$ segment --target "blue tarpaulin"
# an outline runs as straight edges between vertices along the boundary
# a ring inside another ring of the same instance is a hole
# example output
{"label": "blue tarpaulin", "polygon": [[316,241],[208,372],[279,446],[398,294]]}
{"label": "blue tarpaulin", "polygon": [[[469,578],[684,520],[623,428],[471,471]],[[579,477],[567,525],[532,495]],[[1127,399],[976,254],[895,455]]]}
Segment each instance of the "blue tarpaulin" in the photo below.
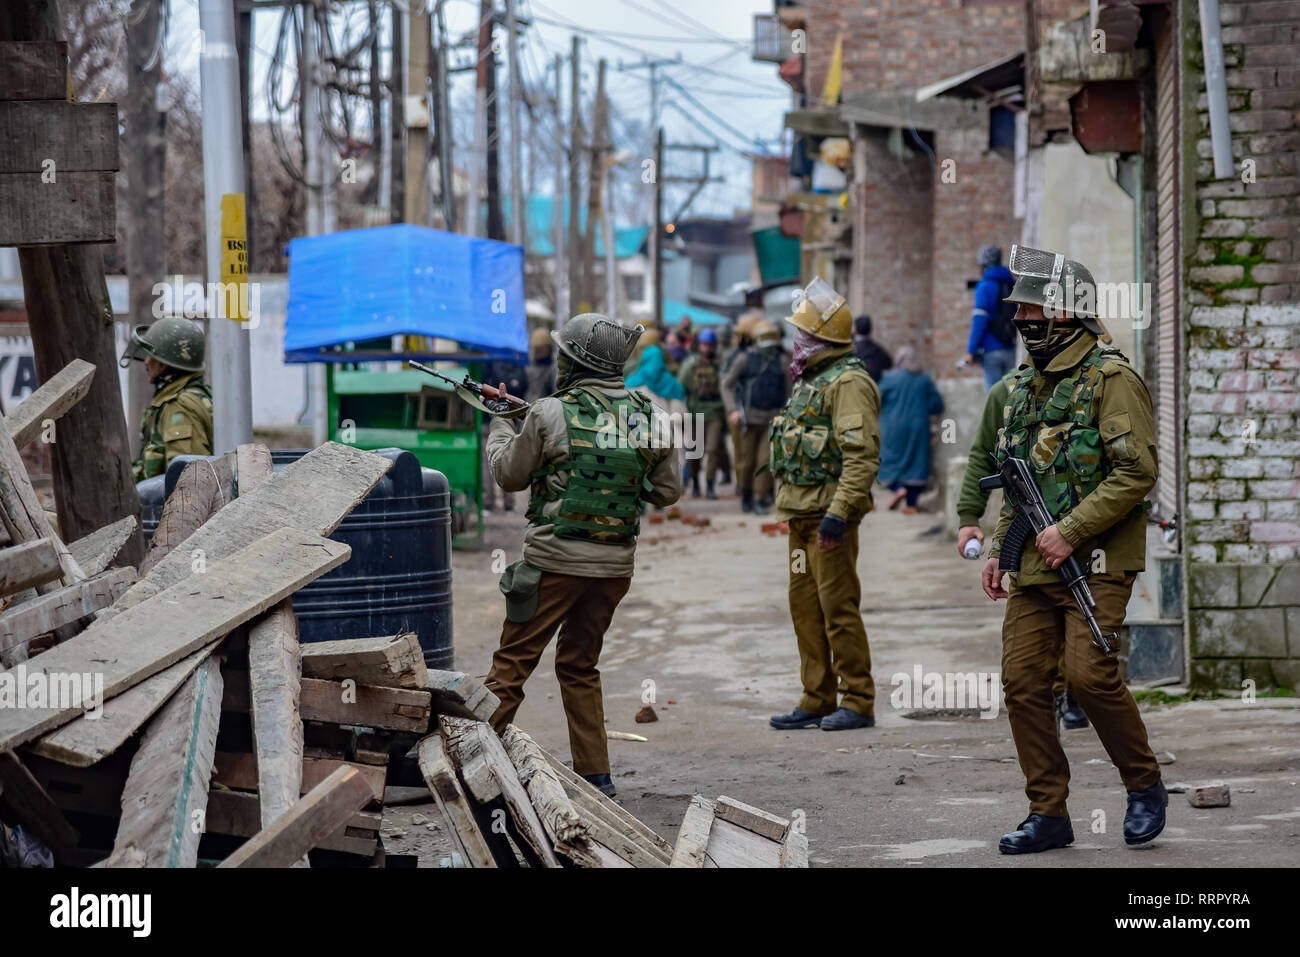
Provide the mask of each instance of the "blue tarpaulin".
{"label": "blue tarpaulin", "polygon": [[670,328],[678,325],[683,317],[690,317],[693,326],[704,325],[723,325],[732,322],[729,318],[721,314],[672,299],[665,299],[663,305],[663,318],[665,326]]}
{"label": "blue tarpaulin", "polygon": [[400,224],[293,239],[289,245],[289,291],[284,349],[286,362],[349,361],[346,353],[320,351],[327,347],[402,334],[441,337],[494,357],[526,361],[528,337],[523,284],[523,252],[521,247],[407,224]]}

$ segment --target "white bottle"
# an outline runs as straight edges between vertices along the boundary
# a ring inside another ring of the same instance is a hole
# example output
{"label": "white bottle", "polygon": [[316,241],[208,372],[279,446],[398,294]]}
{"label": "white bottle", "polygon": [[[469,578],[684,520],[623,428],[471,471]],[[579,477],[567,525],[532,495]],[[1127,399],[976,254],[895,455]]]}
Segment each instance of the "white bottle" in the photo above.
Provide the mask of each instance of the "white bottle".
{"label": "white bottle", "polygon": [[980,558],[982,553],[982,544],[978,538],[973,537],[967,541],[963,551],[963,557],[967,559],[974,560]]}

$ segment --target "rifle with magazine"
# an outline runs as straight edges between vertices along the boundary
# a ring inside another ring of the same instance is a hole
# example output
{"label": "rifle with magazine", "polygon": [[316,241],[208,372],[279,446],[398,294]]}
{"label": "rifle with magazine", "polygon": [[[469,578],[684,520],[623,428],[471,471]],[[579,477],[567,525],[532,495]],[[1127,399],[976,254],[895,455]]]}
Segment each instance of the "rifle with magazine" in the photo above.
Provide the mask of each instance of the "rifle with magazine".
{"label": "rifle with magazine", "polygon": [[[467,372],[460,382],[422,363],[408,359],[409,366],[451,384],[459,396],[470,405],[486,413],[503,418],[515,418],[527,413],[531,404],[521,398],[501,392],[498,388],[472,379]],[[504,410],[492,406],[502,402],[508,407]]]}
{"label": "rifle with magazine", "polygon": [[[1007,499],[1015,510],[1015,516],[1001,543],[999,554],[999,571],[1016,572],[1020,570],[1022,553],[1027,541],[1055,523],[1048,510],[1028,465],[1024,460],[1008,457],[998,474],[981,478],[978,486],[984,492],[1001,487]],[[1070,554],[1057,568],[1080,608],[1092,634],[1093,643],[1108,655],[1114,654],[1113,641],[1118,645],[1117,633],[1103,634],[1094,614],[1095,602],[1083,571],[1075,556]]]}

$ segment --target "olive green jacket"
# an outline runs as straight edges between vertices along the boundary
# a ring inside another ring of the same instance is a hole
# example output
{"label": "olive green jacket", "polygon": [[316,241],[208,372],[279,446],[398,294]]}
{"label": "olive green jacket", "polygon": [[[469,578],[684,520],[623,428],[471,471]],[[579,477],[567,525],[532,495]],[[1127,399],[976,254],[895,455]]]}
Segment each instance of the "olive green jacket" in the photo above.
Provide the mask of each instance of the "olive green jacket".
{"label": "olive green jacket", "polygon": [[994,452],[998,437],[998,432],[1004,423],[1005,411],[1011,383],[1018,371],[1014,369],[996,383],[989,392],[980,422],[970,450],[957,505],[959,527],[978,526],[986,508],[989,494],[979,489],[979,479],[994,474],[997,470]]}
{"label": "olive green jacket", "polygon": [[158,390],[142,416],[141,433],[142,437],[141,456],[133,464],[133,475],[136,482],[164,473],[169,462],[179,454],[213,455],[213,409],[209,390],[203,379],[203,371],[197,371],[174,378]]}
{"label": "olive green jacket", "polygon": [[[517,434],[511,421],[493,416],[485,452],[494,479],[505,492],[530,490],[534,471],[551,463],[569,459],[569,443],[564,404],[558,397],[544,397],[533,402]],[[634,569],[635,544],[617,545],[555,536],[553,524],[529,524],[524,533],[522,557],[528,564],[545,571],[582,577],[603,578],[631,577]],[[655,464],[647,477],[650,483],[643,500],[662,508],[675,503],[682,493],[681,451],[674,447],[651,448]],[[622,379],[579,379],[569,385],[595,387],[613,400],[628,394]],[[544,480],[552,491],[561,492],[568,484],[569,472],[562,470],[546,476]],[[662,417],[665,412],[656,405],[655,413]],[[558,501],[549,507],[558,511]]]}
{"label": "olive green jacket", "polygon": [[[881,401],[879,388],[863,368],[844,370],[828,385],[824,409],[833,422],[833,436],[842,453],[842,468],[838,481],[802,486],[780,481],[775,501],[779,521],[801,516],[821,515],[829,512],[850,523],[857,523],[873,506],[871,489],[879,468],[880,439],[879,420]],[[853,353],[851,344],[829,349],[814,357],[802,374],[811,378],[825,365]]]}
{"label": "olive green jacket", "polygon": [[716,354],[713,361],[719,384],[719,395],[716,399],[702,400],[694,392],[694,376],[696,367],[699,363],[707,361],[700,355],[694,354],[684,360],[676,377],[686,391],[687,411],[692,414],[703,414],[705,421],[714,421],[724,417],[724,404],[721,394],[721,382],[723,374],[723,367]]}
{"label": "olive green jacket", "polygon": [[[1146,513],[1142,502],[1154,486],[1158,475],[1155,428],[1151,398],[1140,376],[1127,362],[1115,361],[1105,364],[1105,375],[1093,398],[1094,415],[1111,470],[1094,491],[1057,522],[1058,531],[1072,545],[1080,565],[1087,570],[1112,572],[1144,570],[1146,541]],[[1054,358],[1027,386],[1044,400],[1055,386],[1090,354],[1098,340],[1090,334]],[[1017,582],[1022,586],[1060,581],[1059,573],[1046,565],[1032,539],[1026,543]],[[990,556],[998,556],[1001,542],[1014,516],[1008,503],[1004,509],[991,544]]]}

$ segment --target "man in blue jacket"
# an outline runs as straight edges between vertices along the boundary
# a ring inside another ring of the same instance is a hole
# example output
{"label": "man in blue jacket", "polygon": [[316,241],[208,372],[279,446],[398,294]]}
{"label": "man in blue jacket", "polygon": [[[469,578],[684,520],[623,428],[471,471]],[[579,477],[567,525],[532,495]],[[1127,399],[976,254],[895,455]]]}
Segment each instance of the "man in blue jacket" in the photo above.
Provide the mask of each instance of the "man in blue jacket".
{"label": "man in blue jacket", "polygon": [[1014,303],[1004,303],[1004,298],[1014,284],[1014,276],[1001,262],[1001,250],[995,245],[984,245],[979,250],[978,263],[982,270],[982,277],[975,287],[975,299],[966,362],[973,365],[978,355],[983,371],[987,390],[992,388],[1004,375],[1015,367],[1015,329],[1010,320],[1016,308]]}

